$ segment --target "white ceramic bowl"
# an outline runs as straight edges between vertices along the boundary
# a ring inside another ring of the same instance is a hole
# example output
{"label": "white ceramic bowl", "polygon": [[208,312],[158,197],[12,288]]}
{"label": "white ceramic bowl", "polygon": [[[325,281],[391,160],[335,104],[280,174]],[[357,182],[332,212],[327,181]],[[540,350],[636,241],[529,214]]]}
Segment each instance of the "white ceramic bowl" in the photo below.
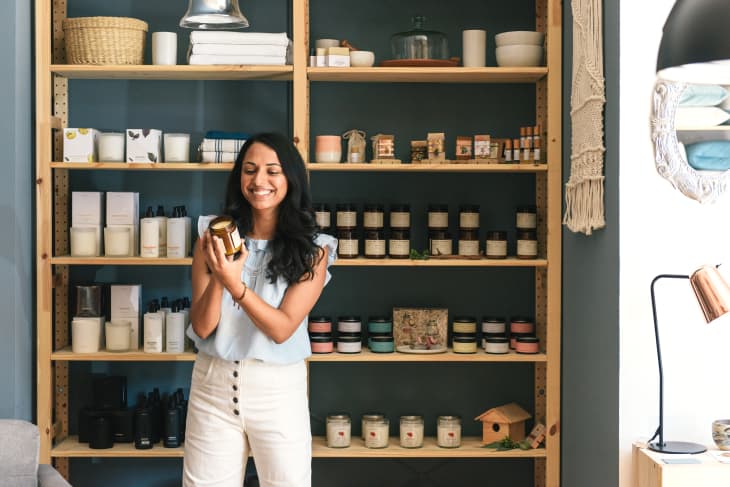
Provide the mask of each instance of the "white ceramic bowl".
{"label": "white ceramic bowl", "polygon": [[315,42],[315,48],[322,48],[337,47],[340,45],[340,41],[337,39],[317,39]]}
{"label": "white ceramic bowl", "polygon": [[358,50],[356,51],[350,51],[350,62],[351,66],[356,67],[370,67],[374,65],[375,57],[374,52],[370,51],[364,51]]}
{"label": "white ceramic bowl", "polygon": [[495,35],[495,45],[498,47],[510,45],[532,45],[543,46],[545,35],[543,32],[529,31],[508,31],[510,32],[505,32]]}
{"label": "white ceramic bowl", "polygon": [[497,65],[503,67],[528,67],[541,66],[543,61],[544,48],[542,46],[526,45],[509,45],[496,48],[496,57]]}

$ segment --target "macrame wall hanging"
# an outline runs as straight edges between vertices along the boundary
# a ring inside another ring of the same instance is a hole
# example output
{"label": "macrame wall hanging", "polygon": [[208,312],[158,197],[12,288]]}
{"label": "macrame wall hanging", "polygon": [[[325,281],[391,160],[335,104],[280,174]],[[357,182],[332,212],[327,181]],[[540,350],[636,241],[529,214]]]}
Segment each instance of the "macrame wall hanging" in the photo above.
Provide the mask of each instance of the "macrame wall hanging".
{"label": "macrame wall hanging", "polygon": [[602,18],[602,0],[571,0],[573,20],[573,57],[571,107],[572,140],[571,147],[571,166],[570,177],[565,189],[566,208],[563,222],[572,232],[580,232],[590,235],[594,229],[599,229],[605,226],[604,206],[604,182],[603,169],[605,148],[603,141],[603,110],[605,102],[605,85],[603,65]]}

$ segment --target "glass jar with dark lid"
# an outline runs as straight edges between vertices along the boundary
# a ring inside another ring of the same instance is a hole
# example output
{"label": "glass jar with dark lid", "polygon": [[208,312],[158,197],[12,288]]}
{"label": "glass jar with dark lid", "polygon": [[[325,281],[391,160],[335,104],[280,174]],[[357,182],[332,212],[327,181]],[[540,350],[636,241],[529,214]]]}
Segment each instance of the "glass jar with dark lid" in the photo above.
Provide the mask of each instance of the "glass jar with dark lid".
{"label": "glass jar with dark lid", "polygon": [[457,251],[458,255],[473,257],[479,255],[479,246],[478,231],[474,229],[462,229],[459,230],[458,250]]}
{"label": "glass jar with dark lid", "polygon": [[453,243],[450,234],[446,231],[438,230],[429,232],[429,252],[431,256],[448,255],[453,255]]}
{"label": "glass jar with dark lid", "polygon": [[337,328],[339,333],[356,333],[360,334],[362,327],[362,322],[360,316],[343,316],[338,318],[338,324]]}
{"label": "glass jar with dark lid", "polygon": [[378,230],[384,228],[384,212],[383,205],[377,204],[365,204],[363,214],[363,228],[366,230]]}
{"label": "glass jar with dark lid", "polygon": [[410,231],[408,230],[393,229],[390,233],[390,237],[388,243],[388,254],[390,258],[402,259],[406,259],[410,257]]}
{"label": "glass jar with dark lid", "polygon": [[319,227],[322,231],[329,231],[331,228],[331,213],[330,208],[327,204],[321,203],[314,203],[313,208],[315,215],[316,222]]}
{"label": "glass jar with dark lid", "polygon": [[392,204],[389,209],[389,225],[392,230],[410,230],[410,206],[407,204]]}
{"label": "glass jar with dark lid", "polygon": [[504,334],[506,331],[506,320],[504,317],[490,316],[484,316],[481,321],[481,328],[483,333],[495,333]]}
{"label": "glass jar with dark lid", "polygon": [[538,257],[538,244],[535,230],[521,230],[517,232],[517,247],[516,256],[520,259],[533,259]]}
{"label": "glass jar with dark lid", "polygon": [[468,333],[472,334],[476,333],[477,329],[476,322],[476,318],[472,316],[455,316],[452,321],[452,332],[455,334],[464,333]]}
{"label": "glass jar with dark lid", "polygon": [[377,230],[365,230],[364,249],[365,257],[376,259],[385,258],[386,254],[386,243],[383,229]]}
{"label": "glass jar with dark lid", "polygon": [[537,211],[535,205],[524,205],[516,208],[516,230],[536,230],[537,226]]}
{"label": "glass jar with dark lid", "polygon": [[479,213],[480,209],[479,205],[471,204],[463,204],[459,206],[459,229],[470,229],[475,230],[479,228],[479,220],[480,218]]}
{"label": "glass jar with dark lid", "polygon": [[429,231],[448,230],[449,225],[448,216],[448,205],[437,203],[428,204],[428,219],[427,217]]}
{"label": "glass jar with dark lid", "polygon": [[336,226],[338,230],[353,229],[357,228],[357,207],[355,204],[345,203],[336,204]]}
{"label": "glass jar with dark lid", "polygon": [[369,317],[367,326],[369,334],[380,333],[392,333],[392,318],[388,316],[373,316]]}
{"label": "glass jar with dark lid", "polygon": [[357,258],[359,251],[359,243],[354,229],[338,229],[337,235],[338,241],[338,257],[343,258]]}
{"label": "glass jar with dark lid", "polygon": [[486,237],[485,252],[485,257],[493,259],[505,259],[507,256],[507,232],[498,230],[487,231]]}

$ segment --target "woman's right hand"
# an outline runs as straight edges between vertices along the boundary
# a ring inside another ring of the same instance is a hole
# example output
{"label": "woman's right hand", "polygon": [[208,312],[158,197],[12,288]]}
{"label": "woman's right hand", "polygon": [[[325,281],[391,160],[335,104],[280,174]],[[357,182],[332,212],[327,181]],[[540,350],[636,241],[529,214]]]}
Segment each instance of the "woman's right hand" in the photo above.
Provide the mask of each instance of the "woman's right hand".
{"label": "woman's right hand", "polygon": [[206,264],[212,275],[216,279],[233,294],[240,286],[242,272],[248,253],[245,245],[242,245],[240,254],[238,258],[234,260],[233,256],[226,256],[223,241],[206,230],[199,240],[199,244],[202,248],[203,254],[205,257]]}

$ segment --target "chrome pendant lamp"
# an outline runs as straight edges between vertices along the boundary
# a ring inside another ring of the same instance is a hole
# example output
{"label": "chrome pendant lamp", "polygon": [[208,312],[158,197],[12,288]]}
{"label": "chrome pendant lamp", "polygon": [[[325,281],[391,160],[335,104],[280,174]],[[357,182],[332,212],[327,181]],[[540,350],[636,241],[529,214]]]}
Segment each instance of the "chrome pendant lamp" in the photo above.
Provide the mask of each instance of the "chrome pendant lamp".
{"label": "chrome pendant lamp", "polygon": [[195,29],[208,30],[238,29],[249,27],[249,23],[246,17],[242,14],[238,4],[238,0],[189,0],[189,5],[187,11],[180,21],[180,27]]}

